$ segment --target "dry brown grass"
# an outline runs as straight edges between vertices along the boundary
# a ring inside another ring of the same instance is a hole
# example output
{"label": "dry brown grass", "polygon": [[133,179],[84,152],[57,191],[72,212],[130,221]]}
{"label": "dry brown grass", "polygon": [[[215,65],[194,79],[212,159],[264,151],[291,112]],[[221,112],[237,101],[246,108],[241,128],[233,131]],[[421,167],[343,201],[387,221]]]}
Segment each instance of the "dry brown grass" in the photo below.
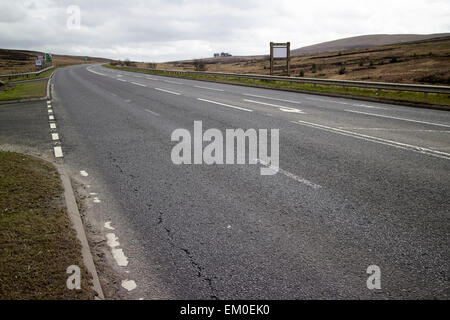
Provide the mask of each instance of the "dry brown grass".
{"label": "dry brown grass", "polygon": [[[450,85],[450,36],[443,39],[404,44],[381,46],[362,49],[355,49],[338,52],[331,52],[293,57],[291,61],[291,75],[298,77],[303,69],[304,77],[352,80],[359,80],[404,83],[420,83]],[[269,74],[269,60],[267,56],[243,57],[240,62],[238,57],[232,57],[228,59],[204,59],[207,71],[258,74]],[[162,63],[158,64],[157,69],[194,70],[193,61],[179,61],[181,62]],[[282,74],[284,66],[282,62],[276,62],[276,74]],[[340,67],[345,67],[345,74],[339,74]]]}
{"label": "dry brown grass", "polygon": [[[0,74],[12,74],[17,73],[30,72],[35,71],[34,60],[39,56],[45,55],[42,52],[19,50],[0,49]],[[70,65],[81,64],[85,63],[84,60],[84,56],[55,55],[52,55],[53,61],[53,65],[58,67]],[[96,58],[88,57],[88,63],[101,63],[108,62],[108,59]]]}

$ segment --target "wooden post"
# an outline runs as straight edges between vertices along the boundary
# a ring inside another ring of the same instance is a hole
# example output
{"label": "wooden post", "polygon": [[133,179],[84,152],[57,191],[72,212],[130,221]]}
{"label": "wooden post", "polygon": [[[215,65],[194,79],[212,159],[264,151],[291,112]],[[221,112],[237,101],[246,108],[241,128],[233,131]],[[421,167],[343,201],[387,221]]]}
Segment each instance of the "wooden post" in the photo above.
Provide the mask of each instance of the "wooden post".
{"label": "wooden post", "polygon": [[290,42],[287,42],[287,76],[290,77]]}
{"label": "wooden post", "polygon": [[270,75],[273,75],[274,62],[273,53],[273,42],[270,42]]}

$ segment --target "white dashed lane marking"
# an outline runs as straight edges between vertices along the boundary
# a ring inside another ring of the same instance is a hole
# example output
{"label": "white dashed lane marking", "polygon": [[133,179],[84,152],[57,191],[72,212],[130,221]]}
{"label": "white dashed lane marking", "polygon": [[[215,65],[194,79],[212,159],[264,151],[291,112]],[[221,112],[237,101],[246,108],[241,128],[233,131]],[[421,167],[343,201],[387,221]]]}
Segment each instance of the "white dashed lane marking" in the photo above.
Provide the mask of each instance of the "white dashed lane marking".
{"label": "white dashed lane marking", "polygon": [[134,290],[137,286],[134,280],[130,280],[126,279],[127,280],[122,280],[122,284],[121,282],[122,287],[129,291],[130,291]]}
{"label": "white dashed lane marking", "polygon": [[199,86],[195,85],[194,87],[203,89],[216,91],[223,92],[225,91],[221,89],[219,89],[214,88]]}
{"label": "white dashed lane marking", "polygon": [[54,147],[54,154],[56,158],[64,157],[63,156],[63,154],[61,146],[58,146]]}
{"label": "white dashed lane marking", "polygon": [[89,175],[86,171],[82,170],[81,169],[80,173],[82,176],[87,177]]}
{"label": "white dashed lane marking", "polygon": [[135,82],[131,82],[131,83],[139,86],[146,87],[146,85],[139,83]]}
{"label": "white dashed lane marking", "polygon": [[155,112],[148,109],[145,109],[145,111],[152,114],[156,116],[159,116],[159,114]]}
{"label": "white dashed lane marking", "polygon": [[302,110],[288,107],[274,104],[257,101],[246,99],[244,99],[244,101],[256,104],[259,104],[274,107],[279,109],[280,111],[294,113],[300,113],[304,114],[304,112]]}
{"label": "white dashed lane marking", "polygon": [[53,141],[58,140],[59,140],[59,134],[57,133],[52,133],[51,136],[52,136],[52,140],[55,140]]}
{"label": "white dashed lane marking", "polygon": [[248,109],[240,107],[227,104],[219,102],[209,100],[200,98],[198,98],[196,99],[202,101],[206,102],[223,106],[240,110],[249,112],[253,112],[253,110]]}
{"label": "white dashed lane marking", "polygon": [[306,179],[300,177],[288,171],[282,169],[278,167],[273,166],[259,159],[256,159],[256,161],[270,169],[274,171],[282,174],[287,177],[292,179],[298,182],[306,185],[314,189],[319,189],[323,187],[310,181]]}
{"label": "white dashed lane marking", "polygon": [[111,221],[107,221],[109,222],[105,222],[104,227],[107,229],[111,230],[115,230],[115,228],[111,226]]}
{"label": "white dashed lane marking", "polygon": [[179,93],[175,92],[159,88],[153,88],[156,90],[172,94],[177,95],[182,95]]}

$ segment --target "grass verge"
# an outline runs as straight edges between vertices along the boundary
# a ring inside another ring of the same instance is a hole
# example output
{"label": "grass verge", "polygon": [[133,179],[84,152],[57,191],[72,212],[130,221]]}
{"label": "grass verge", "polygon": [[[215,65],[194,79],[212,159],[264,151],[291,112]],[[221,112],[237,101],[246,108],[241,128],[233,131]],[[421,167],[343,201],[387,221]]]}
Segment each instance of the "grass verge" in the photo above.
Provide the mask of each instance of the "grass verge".
{"label": "grass verge", "polygon": [[410,102],[446,106],[450,106],[450,95],[438,94],[430,93],[426,98],[423,93],[402,91],[370,89],[351,87],[334,86],[326,85],[328,86],[302,83],[291,83],[287,81],[279,81],[257,80],[216,76],[209,75],[183,74],[159,70],[142,70],[124,67],[112,66],[106,63],[105,67],[127,71],[144,73],[199,80],[204,80],[225,83],[251,85],[270,88],[295,90],[300,92],[325,93],[337,94],[345,96],[361,98],[372,98],[387,101]]}
{"label": "grass verge", "polygon": [[[88,281],[89,277],[83,266],[81,254],[81,248],[66,212],[62,186],[58,172],[53,165],[36,158],[17,153],[7,152],[0,152],[0,300],[9,299],[93,299],[93,294]],[[66,284],[67,279],[66,268],[71,265],[78,265],[82,271],[81,290],[68,290]]]}
{"label": "grass verge", "polygon": [[47,81],[40,81],[36,82],[32,82],[19,84],[9,87],[5,88],[5,90],[0,91],[0,101],[14,100],[18,99],[29,98],[42,97],[46,95]]}

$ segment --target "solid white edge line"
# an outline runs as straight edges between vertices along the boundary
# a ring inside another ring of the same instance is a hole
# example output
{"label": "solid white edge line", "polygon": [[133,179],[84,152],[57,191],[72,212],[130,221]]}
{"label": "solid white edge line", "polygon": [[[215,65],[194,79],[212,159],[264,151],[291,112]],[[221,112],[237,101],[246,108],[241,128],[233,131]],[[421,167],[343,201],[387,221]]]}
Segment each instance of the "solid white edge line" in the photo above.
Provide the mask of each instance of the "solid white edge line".
{"label": "solid white edge line", "polygon": [[372,142],[386,145],[396,147],[402,149],[416,152],[429,155],[448,160],[450,160],[450,154],[443,152],[421,147],[402,143],[394,141],[366,135],[357,133],[350,131],[340,129],[326,126],[314,123],[299,120],[297,121],[289,121],[292,123],[299,125],[303,125],[322,130],[356,138]]}
{"label": "solid white edge line", "polygon": [[205,99],[199,98],[196,99],[202,101],[206,102],[223,106],[240,110],[249,112],[253,112],[253,110],[248,109],[240,107],[230,105],[218,102]]}
{"label": "solid white edge line", "polygon": [[431,125],[445,127],[450,127],[450,125],[442,124],[435,123],[431,122],[417,120],[404,118],[399,117],[395,117],[384,115],[370,113],[352,110],[346,109],[343,111],[354,113],[368,115],[373,116],[386,118],[398,120],[413,122]]}
{"label": "solid white edge line", "polygon": [[63,156],[63,154],[61,146],[58,146],[54,147],[54,154],[56,158],[64,157]]}
{"label": "solid white edge line", "polygon": [[172,94],[177,95],[181,95],[181,93],[179,93],[163,89],[159,88],[153,88],[156,90]]}

